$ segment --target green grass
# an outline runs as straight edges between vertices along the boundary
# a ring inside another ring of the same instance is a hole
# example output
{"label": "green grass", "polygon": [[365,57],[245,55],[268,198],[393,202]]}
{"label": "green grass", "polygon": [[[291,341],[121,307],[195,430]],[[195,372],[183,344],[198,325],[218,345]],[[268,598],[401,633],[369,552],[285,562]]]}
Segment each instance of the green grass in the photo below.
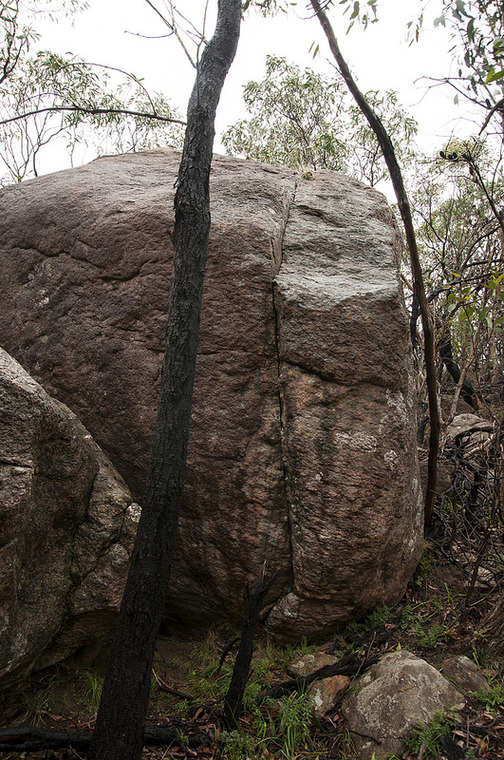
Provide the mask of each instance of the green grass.
{"label": "green grass", "polygon": [[359,622],[353,622],[347,625],[344,632],[344,637],[350,637],[370,632],[376,628],[380,627],[390,620],[393,616],[393,610],[386,605],[382,605],[374,610],[363,620]]}
{"label": "green grass", "polygon": [[252,707],[247,718],[247,730],[240,729],[229,732],[220,732],[218,736],[221,747],[221,759],[226,760],[259,760],[265,756],[290,760],[303,752],[303,756],[312,749],[311,728],[312,720],[311,701],[306,694],[292,694],[285,698],[280,704],[271,702],[260,708],[257,704]]}
{"label": "green grass", "polygon": [[21,700],[30,715],[32,720],[35,725],[39,725],[43,720],[43,715],[49,711],[49,706],[52,695],[52,690],[50,686],[48,687],[24,691],[21,698]]}
{"label": "green grass", "polygon": [[410,736],[405,741],[406,746],[412,753],[417,754],[423,749],[423,757],[427,760],[430,758],[437,760],[441,754],[442,748],[441,740],[444,738],[451,738],[452,733],[454,728],[457,723],[457,716],[435,711],[433,720],[426,725],[419,725]]}
{"label": "green grass", "polygon": [[83,671],[81,675],[83,684],[82,693],[82,701],[85,705],[90,707],[94,711],[98,710],[100,702],[103,683],[103,679],[95,673],[91,671]]}
{"label": "green grass", "polygon": [[474,693],[475,697],[484,705],[487,712],[489,712],[495,716],[499,710],[499,709],[504,707],[504,683],[500,680],[498,681],[491,681],[489,690],[479,689]]}
{"label": "green grass", "polygon": [[277,718],[278,724],[278,733],[276,739],[281,741],[281,754],[286,758],[292,758],[297,747],[301,746],[305,748],[309,746],[311,742],[310,727],[312,720],[312,703],[310,698],[305,694],[292,694],[284,699],[279,709]]}

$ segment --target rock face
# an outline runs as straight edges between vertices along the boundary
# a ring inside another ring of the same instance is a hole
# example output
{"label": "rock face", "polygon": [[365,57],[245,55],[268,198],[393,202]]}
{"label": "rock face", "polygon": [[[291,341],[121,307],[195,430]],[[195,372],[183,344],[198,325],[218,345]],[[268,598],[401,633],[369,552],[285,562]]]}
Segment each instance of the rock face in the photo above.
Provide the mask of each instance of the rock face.
{"label": "rock face", "polygon": [[[422,524],[415,441],[415,423],[408,334],[397,273],[398,240],[384,197],[351,179],[323,171],[312,180],[301,180],[288,170],[217,157],[212,172],[212,228],[204,298],[185,499],[166,615],[172,626],[197,627],[221,621],[239,622],[245,578],[256,577],[266,562],[268,572],[281,571],[270,597],[269,627],[288,638],[319,634],[339,623],[358,617],[380,603],[393,603],[401,596],[421,551]],[[139,499],[149,459],[166,323],[170,274],[173,191],[179,156],[168,151],[102,158],[86,166],[4,189],[0,195],[0,297],[3,309],[0,342],[54,395],[74,409]]]}
{"label": "rock face", "polygon": [[407,652],[397,652],[386,655],[375,665],[370,668],[357,685],[343,700],[342,710],[361,760],[388,758],[392,755],[401,756],[405,749],[403,741],[419,724],[427,725],[434,717],[436,711],[445,712],[464,708],[465,700],[462,694],[433,667],[423,660]]}
{"label": "rock face", "polygon": [[26,674],[36,665],[43,666],[62,659],[95,637],[110,631],[111,618],[118,609],[135,528],[135,512],[128,489],[74,415],[63,405],[55,401],[4,351],[0,350],[0,685],[9,684]]}

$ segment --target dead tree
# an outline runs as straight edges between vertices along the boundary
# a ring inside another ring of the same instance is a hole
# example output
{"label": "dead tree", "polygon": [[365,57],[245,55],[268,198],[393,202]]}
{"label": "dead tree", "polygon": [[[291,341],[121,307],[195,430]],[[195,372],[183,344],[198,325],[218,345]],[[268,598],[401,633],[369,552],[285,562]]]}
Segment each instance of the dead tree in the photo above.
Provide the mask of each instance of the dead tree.
{"label": "dead tree", "polygon": [[179,170],[175,200],[174,257],[166,345],[151,462],[142,511],[99,711],[89,755],[95,760],[139,760],[142,751],[155,643],[163,612],[184,481],[204,275],[210,227],[209,182],[216,110],[224,82],[237,48],[241,18],[241,0],[218,0],[218,15],[214,35],[205,48],[198,66],[196,82],[189,102],[184,146]]}

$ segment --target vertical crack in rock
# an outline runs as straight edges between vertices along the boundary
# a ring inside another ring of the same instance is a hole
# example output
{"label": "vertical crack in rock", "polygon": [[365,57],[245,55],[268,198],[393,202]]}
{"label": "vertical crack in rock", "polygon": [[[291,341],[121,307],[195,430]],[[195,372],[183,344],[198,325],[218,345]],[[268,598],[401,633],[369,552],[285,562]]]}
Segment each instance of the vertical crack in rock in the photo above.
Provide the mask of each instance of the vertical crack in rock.
{"label": "vertical crack in rock", "polygon": [[285,211],[284,223],[279,236],[278,252],[272,246],[273,265],[271,286],[272,290],[272,300],[274,319],[274,327],[275,335],[274,339],[277,363],[277,386],[279,410],[280,438],[283,478],[290,559],[290,573],[292,580],[292,587],[295,587],[295,571],[293,559],[293,533],[292,518],[290,506],[290,491],[289,482],[290,476],[289,455],[285,437],[285,402],[282,385],[282,362],[280,352],[280,315],[278,303],[279,294],[275,279],[280,270],[282,263],[285,232],[289,221],[290,212],[294,204],[298,185],[297,179],[295,179],[292,193]]}

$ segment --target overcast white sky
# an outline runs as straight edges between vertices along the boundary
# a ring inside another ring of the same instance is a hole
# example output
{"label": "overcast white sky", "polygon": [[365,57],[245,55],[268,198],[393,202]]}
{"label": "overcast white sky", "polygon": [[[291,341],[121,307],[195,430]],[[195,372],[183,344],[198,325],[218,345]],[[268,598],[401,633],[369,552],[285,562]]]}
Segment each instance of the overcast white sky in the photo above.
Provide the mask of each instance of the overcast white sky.
{"label": "overcast white sky", "polygon": [[[364,31],[355,28],[346,36],[347,20],[343,20],[336,1],[330,14],[343,51],[363,89],[396,89],[402,102],[421,124],[420,142],[424,150],[433,150],[456,129],[456,121],[464,116],[462,108],[454,105],[452,93],[439,90],[428,92],[425,77],[443,77],[454,66],[448,51],[450,44],[447,33],[433,28],[432,20],[439,10],[439,0],[378,0],[380,21]],[[146,86],[153,91],[162,91],[183,115],[193,82],[194,73],[174,37],[154,39],[167,31],[145,0],[90,0],[89,10],[75,16],[73,28],[66,22],[36,24],[42,36],[38,46],[60,52],[70,51],[92,61],[127,69],[144,78]],[[241,96],[242,85],[252,79],[262,79],[266,54],[271,53],[286,57],[289,61],[329,74],[333,71],[328,59],[327,48],[317,20],[308,16],[302,1],[288,14],[279,14],[276,18],[263,19],[255,12],[247,13],[242,29],[238,53],[225,86],[218,115],[217,134],[244,114]],[[408,47],[406,23],[417,16],[422,7],[427,7],[426,20],[420,43]],[[204,0],[186,0],[181,6],[199,28]],[[309,50],[313,42],[320,44],[321,55],[314,60]],[[46,172],[60,167],[43,167]],[[156,0],[161,10],[164,0]],[[215,0],[210,0],[210,6],[216,6]],[[218,142],[215,149],[223,151]]]}

